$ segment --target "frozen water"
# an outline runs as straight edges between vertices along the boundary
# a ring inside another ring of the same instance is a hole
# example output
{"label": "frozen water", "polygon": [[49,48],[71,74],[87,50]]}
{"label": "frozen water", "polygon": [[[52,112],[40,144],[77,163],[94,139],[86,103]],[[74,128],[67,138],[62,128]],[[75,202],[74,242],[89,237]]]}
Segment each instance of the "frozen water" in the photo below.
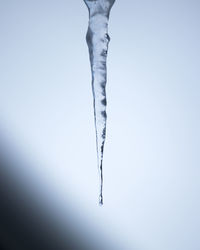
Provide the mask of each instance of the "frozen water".
{"label": "frozen water", "polygon": [[98,162],[98,167],[100,175],[100,189],[99,204],[102,205],[103,203],[103,168],[102,170],[103,158],[104,146],[106,134],[106,122],[107,118],[106,109],[107,102],[106,97],[107,68],[106,66],[108,46],[110,39],[108,32],[108,23],[110,11],[115,1],[116,0],[84,0],[84,1],[88,8],[89,12],[89,24],[87,33],[86,38],[89,50],[92,78],[92,86],[94,105],[94,112],[96,135],[97,154]]}

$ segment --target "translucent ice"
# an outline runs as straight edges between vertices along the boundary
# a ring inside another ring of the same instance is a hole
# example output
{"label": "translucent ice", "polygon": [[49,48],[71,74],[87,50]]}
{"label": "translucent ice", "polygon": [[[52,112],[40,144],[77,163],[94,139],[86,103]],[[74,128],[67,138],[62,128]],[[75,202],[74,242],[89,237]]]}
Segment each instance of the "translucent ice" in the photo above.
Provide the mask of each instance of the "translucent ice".
{"label": "translucent ice", "polygon": [[104,146],[106,134],[106,119],[107,121],[106,106],[107,103],[106,98],[106,93],[107,71],[106,64],[107,58],[108,46],[110,39],[108,33],[108,23],[110,11],[115,1],[116,0],[84,0],[84,1],[88,8],[89,12],[89,24],[87,33],[86,38],[89,50],[90,59],[92,76],[92,86],[94,105],[94,112],[96,135],[97,154],[98,162],[98,167],[100,175],[100,189],[99,204],[102,205],[103,203],[103,192],[102,194],[103,186],[103,171],[102,167],[103,159]]}

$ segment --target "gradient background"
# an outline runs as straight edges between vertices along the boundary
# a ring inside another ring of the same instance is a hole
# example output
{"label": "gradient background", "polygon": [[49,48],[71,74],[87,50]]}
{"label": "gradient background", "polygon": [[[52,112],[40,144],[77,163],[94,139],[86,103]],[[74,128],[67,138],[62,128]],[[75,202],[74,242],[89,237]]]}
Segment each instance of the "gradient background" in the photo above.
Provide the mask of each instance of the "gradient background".
{"label": "gradient background", "polygon": [[117,0],[111,12],[109,31],[111,38],[108,61],[108,82],[107,87],[108,109],[108,124],[104,163],[104,207],[98,207],[98,173],[96,165],[96,153],[89,58],[85,37],[88,20],[88,11],[82,0],[33,0],[0,0],[0,164],[0,189],[1,193],[0,230],[2,249],[49,249],[136,250],[200,250],[200,196],[199,168],[200,162],[200,111],[200,28],[200,0],[140,0],[135,1]]}

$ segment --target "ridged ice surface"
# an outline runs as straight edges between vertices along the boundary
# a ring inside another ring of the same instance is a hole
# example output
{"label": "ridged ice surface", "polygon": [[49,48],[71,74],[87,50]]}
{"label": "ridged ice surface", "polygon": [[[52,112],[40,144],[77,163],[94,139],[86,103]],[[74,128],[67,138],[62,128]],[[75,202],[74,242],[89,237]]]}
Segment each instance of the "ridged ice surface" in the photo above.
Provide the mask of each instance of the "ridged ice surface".
{"label": "ridged ice surface", "polygon": [[107,58],[108,46],[110,39],[108,33],[108,26],[109,14],[115,0],[84,0],[88,8],[89,12],[89,24],[86,38],[89,50],[90,59],[92,76],[92,86],[94,105],[94,112],[96,135],[97,153],[98,163],[98,167],[100,175],[100,189],[99,204],[102,205],[103,203],[103,171],[102,167],[103,159],[104,146],[106,134],[106,118],[107,120],[106,107],[107,104],[106,95],[107,69],[106,64]]}

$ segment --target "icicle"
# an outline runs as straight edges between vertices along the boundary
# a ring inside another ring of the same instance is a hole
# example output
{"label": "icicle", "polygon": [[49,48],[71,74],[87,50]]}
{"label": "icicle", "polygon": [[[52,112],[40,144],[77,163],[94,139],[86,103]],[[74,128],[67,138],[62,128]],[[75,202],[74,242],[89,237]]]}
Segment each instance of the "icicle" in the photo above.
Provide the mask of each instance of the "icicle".
{"label": "icicle", "polygon": [[100,174],[100,189],[99,204],[102,205],[103,203],[103,158],[104,146],[106,134],[106,122],[107,118],[106,109],[107,102],[106,97],[106,93],[107,71],[106,64],[107,58],[108,46],[110,39],[108,33],[108,23],[110,11],[115,1],[116,0],[84,0],[88,8],[89,12],[89,25],[86,38],[89,50],[90,59],[92,76],[92,87],[94,108],[94,112],[96,135],[97,154],[98,162],[98,167]]}

